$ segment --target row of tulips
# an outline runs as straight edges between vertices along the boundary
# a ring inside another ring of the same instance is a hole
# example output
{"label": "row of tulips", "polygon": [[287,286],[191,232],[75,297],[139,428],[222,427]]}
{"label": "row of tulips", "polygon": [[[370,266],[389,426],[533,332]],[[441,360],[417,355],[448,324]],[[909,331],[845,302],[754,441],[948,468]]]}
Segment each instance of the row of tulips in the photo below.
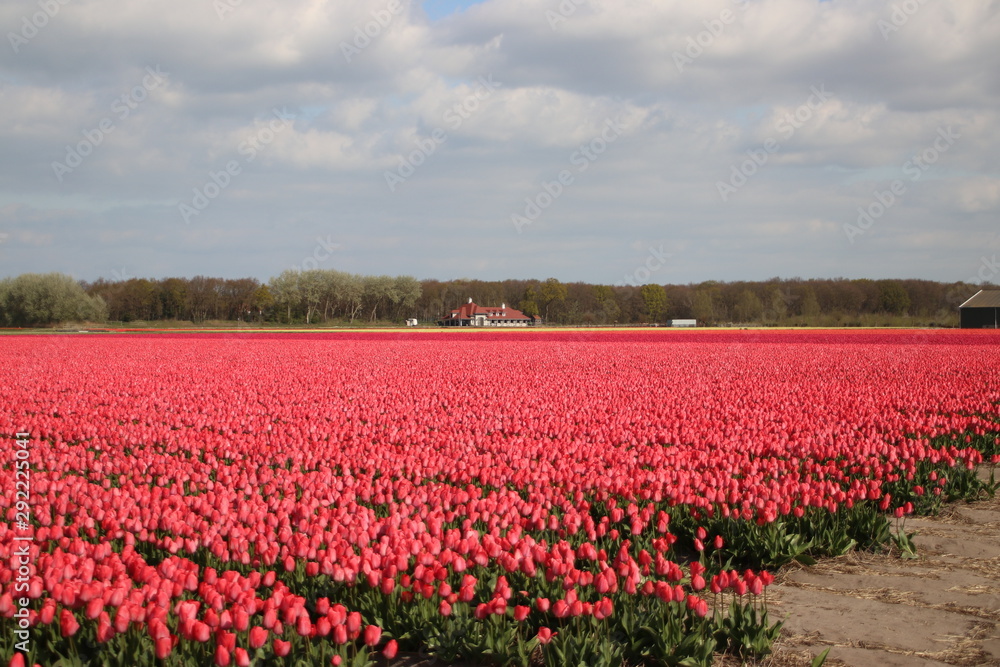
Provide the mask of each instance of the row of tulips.
{"label": "row of tulips", "polygon": [[[442,659],[525,665],[540,657],[549,664],[708,664],[717,649],[747,656],[766,653],[780,626],[766,617],[767,569],[859,548],[908,545],[890,529],[893,516],[936,511],[942,502],[994,492],[995,485],[976,476],[976,467],[997,462],[998,354],[984,335],[899,335],[824,337],[787,335],[712,343],[683,335],[414,339],[294,337],[8,338],[0,352],[0,397],[14,409],[0,416],[0,433],[30,432],[32,521],[27,592],[32,640],[27,661],[50,665],[62,658],[130,664],[367,664],[402,651],[430,652]],[[0,651],[12,653],[19,601],[15,490],[13,474],[0,477],[6,524],[0,523]]]}
{"label": "row of tulips", "polygon": [[[545,597],[527,601],[525,591],[513,592],[504,576],[498,577],[487,600],[479,601],[475,593],[447,594],[440,588],[428,597],[408,595],[400,588],[387,595],[370,589],[356,594],[370,617],[386,627],[363,623],[362,615],[326,598],[305,602],[277,581],[269,598],[250,603],[250,612],[238,605],[219,614],[200,600],[184,597],[170,609],[121,607],[113,618],[104,609],[96,614],[60,605],[46,597],[39,613],[32,612],[29,620],[35,645],[26,658],[30,661],[42,657],[138,664],[217,665],[288,664],[284,658],[304,657],[308,664],[370,664],[377,648],[386,659],[394,657],[399,649],[428,650],[443,659],[528,665],[535,650],[553,664],[566,664],[567,652],[588,664],[620,664],[621,659],[662,661],[694,660],[707,665],[717,642],[749,654],[765,652],[780,624],[769,625],[763,607],[756,602],[771,579],[769,573],[722,571],[704,582],[705,569],[694,561],[681,584],[647,579],[637,594],[615,593],[592,602],[581,600],[572,588],[554,603]],[[460,591],[481,588],[473,576],[465,573]],[[603,661],[600,653],[609,650],[616,659]],[[10,602],[6,599],[2,613],[6,618]],[[12,664],[18,664],[22,654],[17,653]]]}

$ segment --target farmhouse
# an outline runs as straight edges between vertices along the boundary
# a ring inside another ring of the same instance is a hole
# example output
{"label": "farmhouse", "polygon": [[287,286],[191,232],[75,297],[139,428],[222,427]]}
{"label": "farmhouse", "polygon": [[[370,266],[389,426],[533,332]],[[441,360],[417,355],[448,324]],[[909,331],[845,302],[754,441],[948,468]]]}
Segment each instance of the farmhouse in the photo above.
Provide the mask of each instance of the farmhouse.
{"label": "farmhouse", "polygon": [[470,297],[469,302],[438,321],[440,326],[515,327],[537,326],[541,324],[541,318],[534,316],[528,316],[518,310],[508,307],[504,304],[498,307],[492,306],[480,306],[474,303]]}
{"label": "farmhouse", "polygon": [[982,290],[960,305],[960,328],[997,328],[1000,321],[1000,290]]}

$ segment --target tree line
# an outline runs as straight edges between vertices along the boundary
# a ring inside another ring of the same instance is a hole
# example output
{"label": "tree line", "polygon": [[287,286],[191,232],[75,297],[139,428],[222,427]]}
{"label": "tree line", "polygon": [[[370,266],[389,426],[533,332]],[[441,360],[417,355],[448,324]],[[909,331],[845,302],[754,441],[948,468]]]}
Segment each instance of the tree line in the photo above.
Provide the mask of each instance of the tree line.
{"label": "tree line", "polygon": [[254,278],[229,279],[209,277],[151,279],[135,278],[118,281],[100,280],[82,285],[88,294],[102,299],[107,304],[108,320],[126,322],[134,321],[179,320],[200,323],[211,321],[273,322],[315,324],[341,320],[351,323],[358,321],[396,321],[410,317],[421,290],[420,281],[410,276],[367,276],[332,270],[286,271],[264,283]]}
{"label": "tree line", "polygon": [[819,279],[772,279],[764,281],[708,282],[683,285],[600,285],[556,280],[418,280],[410,276],[367,276],[332,270],[286,271],[264,283],[254,278],[229,279],[203,276],[155,279],[139,278],[78,282],[63,274],[26,274],[0,281],[0,323],[9,326],[41,325],[67,321],[128,322],[172,320],[199,324],[211,321],[305,324],[401,323],[411,316],[428,325],[471,299],[481,305],[508,305],[549,324],[578,325],[662,324],[671,319],[695,319],[702,325],[770,325],[855,326],[866,325],[957,326],[958,305],[984,286],[919,280]]}
{"label": "tree line", "polygon": [[594,325],[660,324],[672,319],[696,319],[700,325],[867,326],[887,325],[958,326],[958,305],[985,286],[960,282],[950,283],[911,279],[903,280],[774,278],[763,281],[705,282],[692,284],[642,285],[597,285],[579,282],[564,283],[552,278],[544,281],[530,280],[483,281],[473,280],[423,281],[423,294],[417,303],[417,317],[430,320],[460,306],[469,297],[483,306],[506,303],[530,315],[539,315],[549,324]]}

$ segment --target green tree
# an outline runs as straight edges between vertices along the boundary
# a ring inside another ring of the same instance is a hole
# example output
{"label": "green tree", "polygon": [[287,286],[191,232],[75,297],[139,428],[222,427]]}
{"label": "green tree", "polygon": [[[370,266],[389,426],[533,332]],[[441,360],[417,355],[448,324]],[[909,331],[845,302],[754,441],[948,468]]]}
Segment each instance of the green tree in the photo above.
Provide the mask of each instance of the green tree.
{"label": "green tree", "polygon": [[547,278],[538,288],[538,297],[539,303],[544,313],[545,322],[549,322],[550,308],[555,304],[564,302],[568,293],[567,287],[555,278]]}
{"label": "green tree", "polygon": [[755,293],[749,289],[744,289],[741,293],[734,309],[734,316],[736,321],[743,322],[751,322],[759,319],[763,311],[763,303]]}
{"label": "green tree", "polygon": [[885,312],[897,315],[901,315],[907,312],[911,305],[911,301],[909,295],[905,289],[898,281],[891,280],[889,281],[882,281],[879,286],[880,307]]}
{"label": "green tree", "polygon": [[644,311],[650,322],[657,323],[662,319],[666,312],[667,308],[667,298],[666,293],[662,286],[652,284],[642,285],[640,291],[644,305]]}
{"label": "green tree", "polygon": [[286,313],[286,321],[290,323],[292,318],[293,309],[297,309],[301,300],[301,294],[299,282],[300,272],[289,269],[270,279],[268,286],[277,307],[285,309]]}
{"label": "green tree", "polygon": [[399,302],[400,295],[396,288],[396,283],[392,277],[385,275],[379,276],[367,276],[363,277],[364,293],[364,299],[367,306],[371,307],[370,321],[376,321],[378,308]]}
{"label": "green tree", "polygon": [[268,286],[264,284],[257,287],[253,294],[251,305],[252,309],[256,312],[259,319],[262,320],[264,312],[274,305],[274,298]]}
{"label": "green tree", "polygon": [[768,298],[767,308],[764,314],[764,320],[772,322],[778,322],[784,319],[788,313],[788,306],[789,298],[777,288],[775,288],[770,291]]}
{"label": "green tree", "polygon": [[68,321],[104,321],[107,316],[107,306],[99,296],[89,296],[80,284],[67,275],[58,273],[43,274],[25,274],[0,281],[0,321],[14,326],[42,325]]}
{"label": "green tree", "polygon": [[521,304],[521,310],[526,316],[531,317],[536,317],[539,313],[539,309],[537,304],[532,300],[524,300]]}
{"label": "green tree", "polygon": [[398,296],[395,315],[397,319],[403,317],[407,318],[412,316],[412,312],[421,296],[422,292],[422,288],[420,282],[415,278],[411,276],[398,276],[393,280],[395,281],[394,288]]}
{"label": "green tree", "polygon": [[693,317],[701,324],[714,323],[716,318],[715,309],[715,305],[712,291],[705,289],[696,289],[692,297],[692,304],[691,308]]}
{"label": "green tree", "polygon": [[609,286],[599,285],[594,287],[594,297],[597,304],[599,318],[604,323],[613,323],[617,322],[621,309],[617,302],[614,290]]}
{"label": "green tree", "polygon": [[158,287],[159,298],[161,303],[161,310],[163,317],[173,319],[180,319],[184,315],[187,298],[187,280],[182,278],[167,278],[159,282]]}
{"label": "green tree", "polygon": [[350,313],[350,321],[352,324],[359,314],[364,304],[365,289],[364,280],[362,276],[354,274],[345,274],[345,278],[341,288],[342,289],[341,296],[342,300],[345,305],[345,312]]}
{"label": "green tree", "polygon": [[815,290],[811,287],[807,286],[803,291],[801,309],[801,313],[804,317],[812,319],[821,314],[821,308]]}
{"label": "green tree", "polygon": [[318,269],[312,269],[300,273],[299,278],[299,291],[301,303],[305,306],[306,314],[306,324],[310,324],[314,313],[318,313],[320,304],[322,302],[325,283],[325,272]]}

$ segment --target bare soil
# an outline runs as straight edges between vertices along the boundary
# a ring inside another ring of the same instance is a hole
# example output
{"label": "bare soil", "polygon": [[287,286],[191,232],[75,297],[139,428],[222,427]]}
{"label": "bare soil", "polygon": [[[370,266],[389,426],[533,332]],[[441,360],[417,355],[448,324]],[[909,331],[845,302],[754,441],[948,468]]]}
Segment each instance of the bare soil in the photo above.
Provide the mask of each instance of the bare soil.
{"label": "bare soil", "polygon": [[908,533],[915,531],[919,558],[903,561],[898,554],[856,553],[807,566],[794,566],[783,571],[768,594],[771,619],[786,622],[774,654],[762,662],[762,666],[781,667],[810,664],[814,657],[830,647],[825,665],[860,667],[1000,666],[1000,498],[950,505],[935,517],[907,519],[902,528]]}

